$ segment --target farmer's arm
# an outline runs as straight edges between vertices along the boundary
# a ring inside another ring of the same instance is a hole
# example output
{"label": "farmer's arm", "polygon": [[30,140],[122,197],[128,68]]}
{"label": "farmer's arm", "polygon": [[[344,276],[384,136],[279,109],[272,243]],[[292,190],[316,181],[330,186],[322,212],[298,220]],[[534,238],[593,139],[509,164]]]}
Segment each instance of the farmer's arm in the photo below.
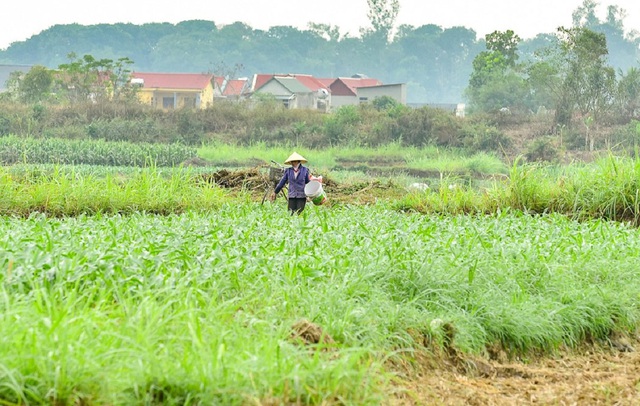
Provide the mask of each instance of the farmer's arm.
{"label": "farmer's arm", "polygon": [[277,185],[276,185],[274,193],[276,195],[279,193],[286,183],[288,178],[288,169],[286,169],[283,175],[283,176]]}

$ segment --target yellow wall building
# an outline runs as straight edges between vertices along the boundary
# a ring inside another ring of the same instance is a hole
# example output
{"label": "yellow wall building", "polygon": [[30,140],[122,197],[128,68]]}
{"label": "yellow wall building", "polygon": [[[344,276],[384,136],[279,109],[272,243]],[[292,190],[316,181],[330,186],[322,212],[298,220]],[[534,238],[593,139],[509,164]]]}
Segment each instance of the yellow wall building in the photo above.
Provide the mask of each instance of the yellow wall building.
{"label": "yellow wall building", "polygon": [[141,102],[162,109],[173,109],[185,107],[201,108],[202,109],[212,105],[214,97],[214,74],[177,73],[154,73],[134,72],[131,76],[131,82],[134,86],[138,86],[138,96]]}

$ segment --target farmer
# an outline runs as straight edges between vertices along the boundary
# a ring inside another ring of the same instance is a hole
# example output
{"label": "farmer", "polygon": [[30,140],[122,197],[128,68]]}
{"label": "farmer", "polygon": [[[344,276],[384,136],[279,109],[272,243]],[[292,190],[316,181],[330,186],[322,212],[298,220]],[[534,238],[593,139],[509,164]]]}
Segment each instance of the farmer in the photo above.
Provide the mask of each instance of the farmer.
{"label": "farmer", "polygon": [[274,200],[277,195],[288,182],[288,208],[292,214],[300,214],[304,209],[307,198],[304,189],[306,184],[312,179],[308,168],[302,165],[308,161],[297,152],[293,152],[284,163],[292,166],[286,169],[282,178],[276,186],[271,198]]}

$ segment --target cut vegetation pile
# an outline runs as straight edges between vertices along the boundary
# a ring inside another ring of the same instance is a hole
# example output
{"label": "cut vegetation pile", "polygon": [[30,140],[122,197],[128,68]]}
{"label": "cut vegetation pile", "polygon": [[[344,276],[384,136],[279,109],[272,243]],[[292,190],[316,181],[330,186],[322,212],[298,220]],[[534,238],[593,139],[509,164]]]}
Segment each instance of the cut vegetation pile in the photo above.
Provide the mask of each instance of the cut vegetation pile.
{"label": "cut vegetation pile", "polygon": [[[232,171],[224,169],[211,173],[206,173],[199,175],[198,180],[204,182],[217,185],[227,189],[256,191],[260,192],[264,191],[266,186],[271,184],[275,187],[275,181],[269,175],[268,167],[261,166],[251,168],[242,170]],[[360,199],[368,195],[375,196],[387,193],[390,191],[403,191],[400,186],[391,181],[386,182],[376,179],[347,183],[339,183],[325,176],[323,178],[323,189],[331,196],[331,200],[336,201],[349,200],[355,202],[365,202],[369,199]]]}
{"label": "cut vegetation pile", "polygon": [[249,189],[263,189],[265,184],[268,182],[268,177],[259,171],[258,167],[245,170],[231,171],[225,169],[212,173],[207,173],[200,175],[200,180],[226,188],[234,189],[238,188]]}

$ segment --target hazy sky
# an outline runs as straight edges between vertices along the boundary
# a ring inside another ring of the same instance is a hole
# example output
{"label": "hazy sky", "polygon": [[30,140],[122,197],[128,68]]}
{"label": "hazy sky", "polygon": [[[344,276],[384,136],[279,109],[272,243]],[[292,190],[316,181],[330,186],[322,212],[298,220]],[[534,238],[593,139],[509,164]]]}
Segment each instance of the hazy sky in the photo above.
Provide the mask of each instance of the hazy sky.
{"label": "hazy sky", "polygon": [[[11,2],[0,15],[0,49],[6,49],[13,41],[23,41],[54,25],[76,23],[84,25],[118,22],[140,24],[151,22],[162,22],[177,23],[181,21],[197,19],[213,21],[219,25],[241,21],[256,29],[267,29],[272,26],[283,25],[306,28],[308,22],[323,23],[340,27],[342,32],[357,35],[360,27],[370,27],[367,15],[368,8],[366,0],[152,0],[111,0],[100,2],[84,0],[60,0],[56,1],[40,0],[3,0]],[[445,28],[460,26],[474,29],[480,37],[493,31],[511,29],[522,38],[530,38],[541,32],[554,32],[558,26],[571,26],[571,13],[584,2],[579,0],[400,0],[400,11],[396,23],[417,26],[435,24]],[[598,18],[605,19],[607,5],[616,5],[626,10],[625,31],[640,30],[640,7],[637,0],[599,1]]]}

